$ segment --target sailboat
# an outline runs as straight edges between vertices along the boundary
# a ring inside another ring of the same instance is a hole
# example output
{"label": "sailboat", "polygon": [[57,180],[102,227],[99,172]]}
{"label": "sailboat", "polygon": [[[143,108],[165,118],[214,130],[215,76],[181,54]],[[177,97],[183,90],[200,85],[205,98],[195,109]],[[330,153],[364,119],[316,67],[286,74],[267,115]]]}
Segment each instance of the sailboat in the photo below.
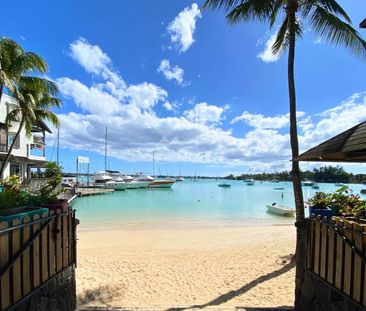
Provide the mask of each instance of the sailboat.
{"label": "sailboat", "polygon": [[126,190],[127,188],[127,184],[120,175],[121,174],[117,174],[117,171],[113,171],[107,170],[107,145],[108,133],[108,129],[106,126],[105,133],[105,169],[106,170],[97,172],[93,175],[94,185],[94,186],[99,187],[104,187],[108,189],[121,190]]}
{"label": "sailboat", "polygon": [[[175,180],[173,179],[155,179],[149,183],[149,188],[171,188],[175,182]],[[155,176],[155,151],[153,151],[153,176]]]}

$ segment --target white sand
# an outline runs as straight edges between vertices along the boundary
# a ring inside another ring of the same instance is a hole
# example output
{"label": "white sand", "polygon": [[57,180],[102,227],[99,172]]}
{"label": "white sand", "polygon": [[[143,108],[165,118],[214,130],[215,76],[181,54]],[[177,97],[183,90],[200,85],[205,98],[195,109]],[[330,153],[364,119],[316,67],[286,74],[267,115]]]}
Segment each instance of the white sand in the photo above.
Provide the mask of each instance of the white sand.
{"label": "white sand", "polygon": [[183,229],[123,229],[107,231],[79,232],[78,251],[77,288],[80,305],[95,306],[132,307],[168,309],[172,307],[190,307],[195,306],[220,308],[233,307],[251,307],[255,306],[266,307],[292,306],[294,298],[294,265],[288,261],[295,250],[295,230],[292,226],[267,227]]}

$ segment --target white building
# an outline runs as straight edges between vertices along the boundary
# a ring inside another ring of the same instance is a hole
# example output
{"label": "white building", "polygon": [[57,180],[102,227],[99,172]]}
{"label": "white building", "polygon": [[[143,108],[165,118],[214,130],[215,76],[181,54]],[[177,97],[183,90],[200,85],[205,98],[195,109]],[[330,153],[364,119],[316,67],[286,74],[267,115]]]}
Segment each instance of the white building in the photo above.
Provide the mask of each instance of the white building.
{"label": "white building", "polygon": [[[18,175],[22,180],[25,178],[30,178],[32,168],[39,168],[44,167],[46,163],[45,152],[45,131],[51,133],[50,129],[42,122],[37,125],[33,126],[31,137],[26,136],[25,129],[22,129],[12,151],[9,162],[5,169],[3,176],[5,178],[12,175]],[[7,129],[5,122],[7,114],[17,105],[17,101],[13,98],[4,94],[3,95],[0,104],[0,163],[5,159],[8,150],[19,127],[19,124],[15,123],[9,128]]]}

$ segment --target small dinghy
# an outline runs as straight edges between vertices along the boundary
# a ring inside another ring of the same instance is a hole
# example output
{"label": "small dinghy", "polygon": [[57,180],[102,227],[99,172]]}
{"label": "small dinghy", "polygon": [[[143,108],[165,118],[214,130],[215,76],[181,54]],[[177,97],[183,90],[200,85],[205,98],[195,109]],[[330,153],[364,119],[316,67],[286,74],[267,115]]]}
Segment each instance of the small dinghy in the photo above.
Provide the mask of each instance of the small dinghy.
{"label": "small dinghy", "polygon": [[268,212],[278,215],[288,217],[294,217],[295,213],[295,209],[293,209],[286,207],[282,205],[278,205],[274,203],[275,204],[270,205],[266,205]]}
{"label": "small dinghy", "polygon": [[226,188],[231,187],[231,184],[225,183],[221,183],[223,184],[218,184],[219,187],[223,187]]}

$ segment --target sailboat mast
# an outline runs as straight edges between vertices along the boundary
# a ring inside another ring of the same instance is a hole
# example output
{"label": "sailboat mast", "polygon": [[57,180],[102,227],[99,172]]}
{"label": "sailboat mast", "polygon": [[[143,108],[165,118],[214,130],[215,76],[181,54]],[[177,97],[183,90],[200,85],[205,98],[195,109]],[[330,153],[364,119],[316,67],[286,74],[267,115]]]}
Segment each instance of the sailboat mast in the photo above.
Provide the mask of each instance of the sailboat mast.
{"label": "sailboat mast", "polygon": [[57,166],[59,166],[59,146],[60,130],[60,126],[58,126],[57,133],[57,159],[56,163],[57,161]]}
{"label": "sailboat mast", "polygon": [[153,151],[153,176],[155,176],[155,151]]}
{"label": "sailboat mast", "polygon": [[105,131],[105,172],[107,169],[107,145],[108,133],[108,129],[106,126]]}

